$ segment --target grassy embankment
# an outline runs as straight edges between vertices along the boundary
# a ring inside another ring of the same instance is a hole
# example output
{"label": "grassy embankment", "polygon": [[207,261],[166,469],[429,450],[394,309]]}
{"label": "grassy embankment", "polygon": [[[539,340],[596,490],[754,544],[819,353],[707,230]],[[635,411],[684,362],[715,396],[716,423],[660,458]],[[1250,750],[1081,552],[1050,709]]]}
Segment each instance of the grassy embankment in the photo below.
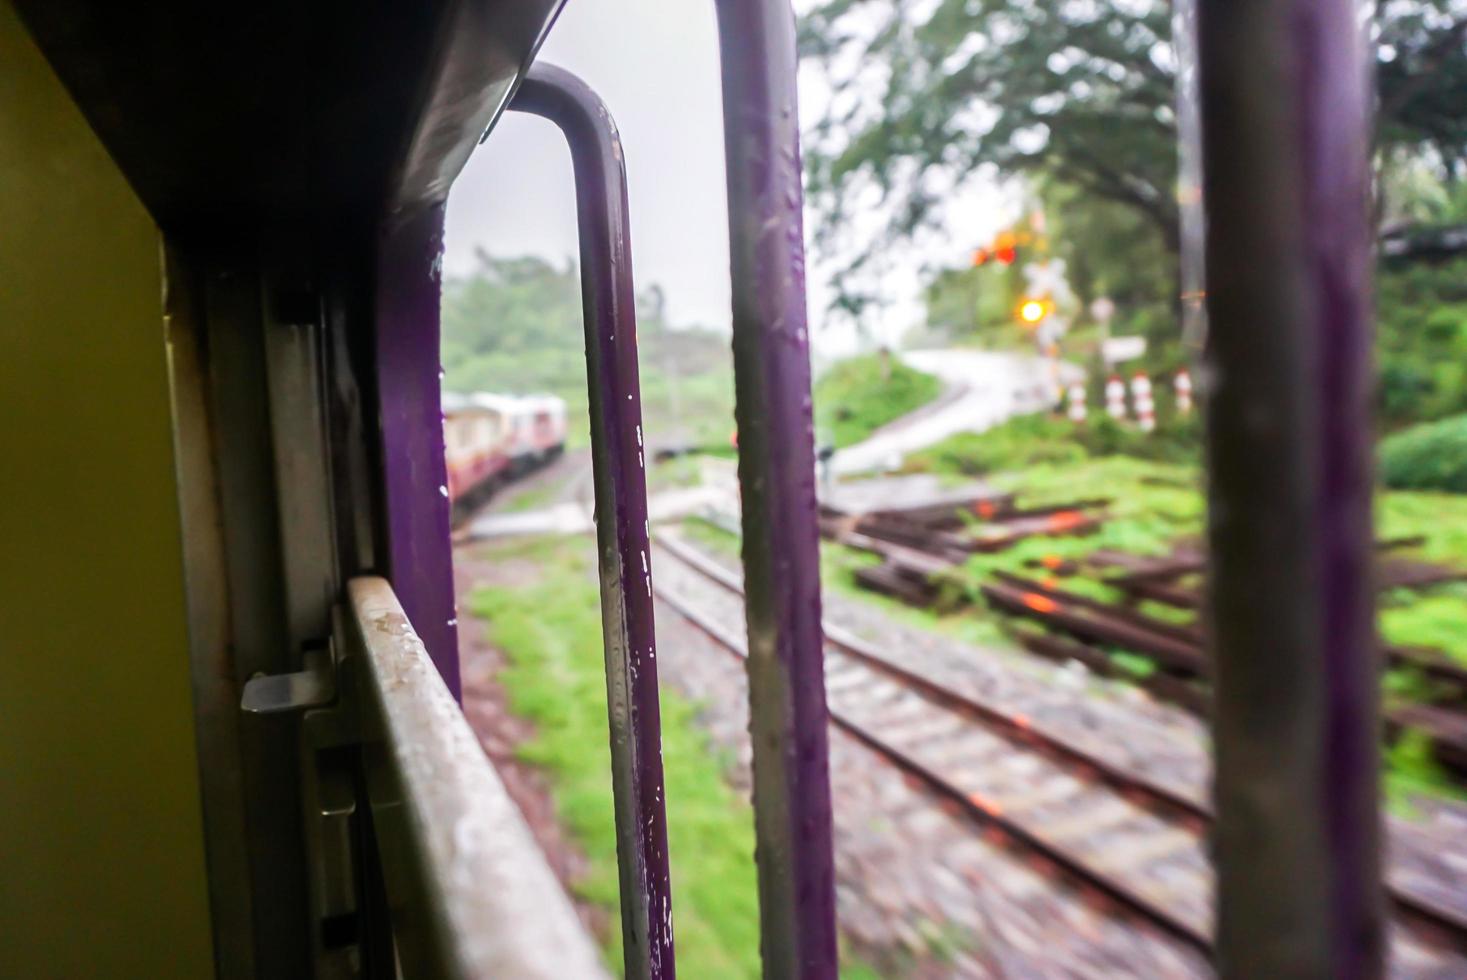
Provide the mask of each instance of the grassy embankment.
{"label": "grassy embankment", "polygon": [[861,442],[877,429],[931,402],[941,394],[943,384],[936,377],[906,366],[893,355],[887,359],[885,367],[879,354],[842,360],[824,372],[814,386],[814,405],[817,427],[822,442],[830,441],[838,448]]}
{"label": "grassy embankment", "polygon": [[[984,476],[997,486],[1019,492],[1024,502],[1038,504],[1090,497],[1110,497],[1109,518],[1095,535],[1075,538],[1032,539],[1000,554],[974,556],[963,569],[970,592],[996,568],[1033,575],[1024,562],[1047,555],[1079,558],[1100,547],[1144,554],[1165,554],[1180,539],[1201,537],[1205,526],[1205,505],[1196,453],[1184,436],[1168,434],[1149,444],[1140,434],[1128,433],[1123,442],[1098,447],[1095,428],[1081,434],[1065,421],[1027,417],[980,436],[959,436],[906,461],[910,469]],[[1467,584],[1448,584],[1421,591],[1400,590],[1381,596],[1380,629],[1387,643],[1434,647],[1467,665]],[[1384,538],[1423,535],[1427,541],[1415,553],[1425,559],[1458,566],[1467,565],[1467,496],[1415,491],[1387,491],[1377,497],[1377,533]],[[1407,735],[1387,753],[1387,788],[1397,800],[1405,792],[1461,793],[1428,755],[1422,739]],[[1433,685],[1412,668],[1393,668],[1383,678],[1386,698],[1429,698]],[[1111,600],[1119,596],[1092,579],[1076,577],[1064,580],[1064,588]],[[1143,676],[1157,668],[1149,659],[1120,651],[1111,651],[1118,664]],[[1149,601],[1140,607],[1155,617],[1189,621],[1192,615]],[[1136,450],[1159,459],[1142,459],[1126,453]]]}
{"label": "grassy embankment", "polygon": [[[523,542],[505,547],[538,564],[534,577],[516,586],[477,589],[467,605],[488,623],[493,642],[504,651],[509,663],[499,679],[508,693],[510,710],[535,724],[535,737],[519,747],[520,757],[548,773],[559,817],[588,858],[589,871],[574,887],[583,898],[611,911],[613,927],[604,939],[608,964],[619,969],[622,959],[605,688],[598,592],[591,574],[591,553],[586,538]],[[679,971],[690,977],[759,977],[759,932],[752,810],[724,781],[733,760],[713,746],[696,723],[697,706],[664,686],[661,702],[663,747]],[[858,964],[853,964],[844,977],[871,976]]]}

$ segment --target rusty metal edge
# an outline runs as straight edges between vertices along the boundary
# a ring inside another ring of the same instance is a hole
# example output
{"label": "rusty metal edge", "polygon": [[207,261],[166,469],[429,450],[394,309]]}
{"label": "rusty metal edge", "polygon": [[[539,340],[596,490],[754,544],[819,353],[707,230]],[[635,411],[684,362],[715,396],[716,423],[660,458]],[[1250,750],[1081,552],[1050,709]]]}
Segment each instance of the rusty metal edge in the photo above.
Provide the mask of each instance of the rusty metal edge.
{"label": "rusty metal edge", "polygon": [[513,977],[520,978],[607,977],[598,951],[427,652],[386,580],[366,576],[348,582],[353,654],[360,656],[368,790],[391,910],[398,958],[406,975],[460,978]]}

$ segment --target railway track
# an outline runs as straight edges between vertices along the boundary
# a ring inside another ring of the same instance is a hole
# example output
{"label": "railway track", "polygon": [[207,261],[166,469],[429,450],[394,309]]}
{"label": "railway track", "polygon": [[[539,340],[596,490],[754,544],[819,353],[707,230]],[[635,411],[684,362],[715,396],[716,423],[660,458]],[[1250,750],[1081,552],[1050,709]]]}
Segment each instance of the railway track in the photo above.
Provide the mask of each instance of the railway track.
{"label": "railway track", "polygon": [[[890,656],[827,622],[826,681],[832,722],[953,808],[1132,917],[1204,955],[1211,955],[1211,902],[1213,875],[1206,851],[1206,832],[1213,817],[1208,801],[1120,765],[1075,742],[1033,724],[1029,718],[983,698],[953,690],[898,663]],[[1388,889],[1401,922],[1425,928],[1433,946],[1467,951],[1467,919],[1457,909],[1393,885]],[[657,584],[659,599],[726,650],[745,657],[744,639],[688,599]],[[656,544],[686,568],[735,597],[743,596],[739,577],[681,541],[660,536]]]}

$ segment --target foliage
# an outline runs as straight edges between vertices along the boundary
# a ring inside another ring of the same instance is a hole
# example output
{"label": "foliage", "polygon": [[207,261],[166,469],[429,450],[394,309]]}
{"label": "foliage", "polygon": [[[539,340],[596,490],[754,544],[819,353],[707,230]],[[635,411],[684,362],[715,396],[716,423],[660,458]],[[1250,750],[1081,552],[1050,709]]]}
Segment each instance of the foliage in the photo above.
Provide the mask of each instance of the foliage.
{"label": "foliage", "polygon": [[498,503],[498,509],[507,513],[519,513],[537,510],[550,506],[558,494],[562,492],[562,486],[555,482],[531,483],[528,487],[522,483],[513,484],[503,492]]}
{"label": "foliage", "polygon": [[[1177,275],[1176,254],[1162,247],[1162,240],[1147,228],[1144,218],[1133,209],[1056,180],[1043,180],[1038,187],[1049,225],[1049,235],[1055,254],[1064,260],[1069,285],[1084,309],[1097,297],[1110,297],[1121,315],[1148,305],[1164,304],[1166,314],[1171,312],[1170,298]],[[1116,333],[1133,332],[1117,326]]]}
{"label": "foliage", "polygon": [[927,318],[925,338],[931,341],[950,342],[954,340],[979,341],[986,347],[1017,347],[1027,338],[1015,323],[1014,310],[1019,302],[1023,284],[1018,266],[990,263],[983,266],[945,269],[936,272],[925,291]]}
{"label": "foliage", "polygon": [[1467,258],[1443,265],[1420,264],[1384,268],[1378,280],[1378,304],[1379,414],[1387,429],[1412,421],[1429,420],[1467,411]]}
{"label": "foliage", "polygon": [[[818,65],[836,92],[829,111],[813,128],[809,169],[814,200],[827,216],[827,230],[846,222],[851,207],[865,207],[867,186],[894,207],[890,232],[907,236],[934,217],[947,190],[983,173],[1049,178],[1133,211],[1170,252],[1177,252],[1175,54],[1171,41],[1171,5],[1163,0],[1130,0],[1114,3],[1035,3],[1030,0],[937,0],[918,9],[911,3],[876,3],[871,0],[824,0],[807,13],[801,32],[803,54]],[[1452,176],[1467,162],[1467,13],[1461,0],[1393,0],[1377,7],[1379,117],[1378,145],[1384,158],[1429,154]]]}
{"label": "foliage", "polygon": [[[802,22],[802,51],[835,90],[825,117],[815,123],[807,139],[810,201],[819,214],[815,248],[855,254],[835,287],[851,294],[870,258],[942,221],[947,198],[970,181],[1006,180],[1027,188],[1045,205],[1052,253],[1063,260],[1082,312],[1100,294],[1116,300],[1114,332],[1148,337],[1147,370],[1168,370],[1183,359],[1178,325],[1176,56],[1171,41],[1171,5],[1163,0],[1039,3],[1028,0],[938,0],[928,3],[819,0]],[[1389,0],[1372,8],[1378,94],[1378,212],[1389,223],[1467,220],[1467,0]],[[1467,410],[1467,352],[1455,336],[1467,323],[1462,270],[1385,271],[1381,284],[1381,405],[1388,426]],[[959,268],[938,273],[928,297],[930,333],[1013,346],[1019,335],[1001,330],[1002,303],[988,298],[1005,284]],[[849,237],[872,224],[872,214],[883,217],[878,232],[851,248]]]}
{"label": "foliage", "polygon": [[1381,477],[1386,486],[1400,489],[1439,490],[1467,494],[1467,415],[1459,415],[1440,421],[1418,425],[1387,437],[1380,444]]}
{"label": "foliage", "polygon": [[[519,749],[523,758],[549,772],[558,813],[589,859],[590,868],[576,887],[582,896],[616,914],[618,894],[599,599],[583,541],[559,539],[528,546],[540,562],[539,575],[517,587],[480,589],[471,598],[472,611],[490,624],[492,637],[510,661],[500,678],[508,693],[511,710],[535,723],[535,736]],[[731,762],[713,749],[696,721],[694,705],[664,687],[661,700],[663,749],[679,964],[690,976],[759,977],[759,930],[752,813],[722,779]],[[619,967],[621,960],[621,930],[614,926],[607,937],[608,960]],[[546,608],[556,608],[554,618],[543,615]]]}
{"label": "foliage", "polygon": [[[1422,559],[1454,566],[1467,566],[1467,497],[1440,493],[1396,491],[1377,496],[1377,533],[1384,538],[1424,536],[1426,541],[1417,551]],[[1435,587],[1426,594],[1402,590],[1384,597],[1379,621],[1384,638],[1392,644],[1432,647],[1467,664],[1467,587],[1457,583]]]}
{"label": "foliage", "polygon": [[[1032,174],[1039,171],[1146,214],[1156,233],[1176,242],[1174,93],[1169,62],[1170,9],[1160,0],[1120,4],[1038,4],[1008,0],[939,0],[923,18],[908,3],[876,4],[859,0],[826,0],[808,15],[801,36],[806,55],[820,62],[836,91],[831,113],[814,128],[810,172],[814,200],[833,223],[845,222],[847,202],[862,202],[858,189],[873,184],[893,207],[892,232],[908,235],[930,220],[943,195],[934,188],[959,184],[976,173]],[[872,89],[880,91],[878,106],[862,95]]]}
{"label": "foliage", "polygon": [[1113,336],[1141,336],[1147,341],[1146,354],[1131,365],[1154,374],[1174,372],[1184,362],[1177,304],[1178,256],[1152,228],[1145,216],[1122,203],[1086,192],[1076,186],[1053,179],[1039,181],[1039,196],[1048,217],[1053,254],[1064,263],[1068,283],[1077,300],[1077,317],[1061,347],[1070,357],[1083,356],[1100,371],[1099,330],[1090,328],[1089,307],[1102,296],[1112,300],[1115,312],[1106,329]]}
{"label": "foliage", "polygon": [[877,429],[927,404],[941,394],[942,384],[937,378],[906,365],[888,352],[843,360],[830,367],[818,380],[814,388],[814,404],[818,428],[830,438],[837,447],[851,445],[864,439]]}
{"label": "foliage", "polygon": [[1023,416],[981,433],[966,432],[956,434],[932,446],[908,455],[903,468],[914,471],[959,474],[974,476],[1017,469],[1029,465],[1077,463],[1088,459],[1090,455],[1086,448],[1068,436],[1064,429],[1071,424],[1040,416]]}
{"label": "foliage", "polygon": [[1467,666],[1467,645],[1463,636],[1463,627],[1467,622],[1467,595],[1460,586],[1437,588],[1425,596],[1407,595],[1389,603],[1380,611],[1381,632],[1392,644],[1414,647],[1426,647],[1442,651]]}
{"label": "foliage", "polygon": [[[447,389],[515,394],[554,393],[567,401],[572,442],[586,442],[588,422],[583,323],[579,273],[573,262],[559,268],[537,257],[499,258],[480,251],[473,274],[445,281],[442,304],[442,359]],[[638,300],[638,325],[644,421],[650,441],[724,444],[733,428],[733,390],[728,339],[714,332],[695,328],[677,329],[667,325],[661,291],[654,284]]]}
{"label": "foliage", "polygon": [[1014,471],[1030,467],[1080,463],[1095,457],[1122,456],[1169,462],[1198,462],[1201,435],[1195,415],[1182,420],[1163,413],[1157,431],[1148,434],[1096,412],[1088,423],[1078,425],[1066,419],[1044,414],[1020,416],[981,433],[960,433],[907,457],[904,466],[907,470],[975,476]]}
{"label": "foliage", "polygon": [[1385,752],[1384,788],[1392,808],[1403,816],[1414,816],[1412,797],[1441,797],[1464,799],[1464,794],[1459,785],[1435,757],[1429,736],[1422,732],[1407,729]]}

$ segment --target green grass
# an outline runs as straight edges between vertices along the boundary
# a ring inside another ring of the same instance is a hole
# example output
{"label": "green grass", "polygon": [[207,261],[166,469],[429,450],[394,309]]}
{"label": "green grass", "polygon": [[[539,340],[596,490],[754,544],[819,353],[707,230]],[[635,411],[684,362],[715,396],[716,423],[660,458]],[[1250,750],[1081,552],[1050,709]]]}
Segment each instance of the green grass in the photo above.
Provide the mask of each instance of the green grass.
{"label": "green grass", "polygon": [[[1108,517],[1095,533],[1081,536],[1027,538],[1000,552],[973,555],[963,567],[965,589],[981,615],[987,614],[977,588],[999,571],[1035,578],[1045,578],[1044,571],[1029,564],[1048,557],[1078,560],[1097,550],[1106,549],[1153,555],[1167,554],[1178,539],[1199,535],[1203,529],[1204,501],[1195,487],[1195,472],[1186,466],[1117,457],[1090,458],[1068,465],[1049,462],[989,477],[992,484],[1018,494],[1022,506],[1056,504],[1086,498],[1109,498]],[[1075,576],[1059,580],[1062,589],[1102,600],[1116,598],[1115,592],[1090,576]]]}
{"label": "green grass", "polygon": [[502,509],[507,512],[524,512],[543,508],[549,504],[560,489],[559,485],[555,483],[546,483],[541,485],[519,490]]}
{"label": "green grass", "polygon": [[[1467,566],[1467,496],[1431,492],[1397,491],[1378,494],[1376,512],[1377,534],[1387,538],[1423,535],[1426,542],[1412,553],[1424,559],[1458,567]],[[1380,622],[1383,637],[1393,644],[1433,647],[1467,665],[1467,586],[1452,583],[1421,592],[1394,593],[1382,598]]]}
{"label": "green grass", "polygon": [[1165,413],[1159,419],[1159,428],[1148,435],[1097,412],[1085,426],[1077,426],[1066,419],[1044,414],[1020,416],[980,433],[962,432],[905,458],[904,470],[979,477],[1039,465],[1074,465],[1093,458],[1126,457],[1168,463],[1196,465],[1199,459],[1200,431],[1195,414],[1184,419]]}
{"label": "green grass", "polygon": [[649,365],[644,358],[641,391],[645,430],[652,445],[676,444],[716,448],[730,447],[730,438],[735,428],[733,409],[734,393],[731,363],[725,363],[714,369],[702,373],[672,377]]}
{"label": "green grass", "polygon": [[681,523],[681,532],[687,538],[712,550],[737,557],[740,553],[740,536],[705,518],[695,517]]}
{"label": "green grass", "polygon": [[[539,571],[515,587],[480,588],[468,601],[473,613],[488,622],[492,640],[505,653],[508,664],[500,676],[512,712],[535,723],[535,736],[518,748],[520,757],[548,773],[558,816],[588,859],[588,872],[573,886],[581,897],[610,911],[613,925],[604,939],[608,964],[619,970],[622,959],[606,701],[598,591],[591,575],[591,553],[586,539],[552,539],[514,543],[499,552],[504,559],[533,559]],[[758,911],[752,810],[724,781],[733,759],[713,746],[696,722],[697,706],[664,685],[661,698],[663,753],[679,971],[690,977],[757,977],[760,973]],[[843,975],[864,977],[857,962]]]}
{"label": "green grass", "polygon": [[1467,595],[1461,584],[1436,588],[1426,594],[1408,598],[1392,599],[1380,609],[1380,626],[1383,637],[1393,645],[1427,647],[1442,651],[1462,665],[1467,667]]}
{"label": "green grass", "polygon": [[1378,535],[1388,538],[1424,535],[1427,541],[1416,551],[1424,559],[1452,564],[1467,564],[1467,495],[1410,491],[1393,491],[1377,495],[1376,520]]}
{"label": "green grass", "polygon": [[892,354],[887,361],[884,377],[881,356],[871,355],[840,361],[821,376],[814,388],[814,404],[818,429],[839,448],[862,441],[877,429],[929,403],[941,394],[942,384],[938,378],[904,365]]}
{"label": "green grass", "polygon": [[1409,730],[1402,733],[1395,743],[1385,749],[1383,757],[1384,787],[1388,804],[1392,811],[1409,818],[1417,813],[1412,798],[1432,797],[1462,800],[1467,797],[1460,785],[1433,756],[1428,735]]}
{"label": "green grass", "polygon": [[700,483],[703,463],[700,456],[688,455],[652,462],[647,472],[648,492],[694,486]]}

